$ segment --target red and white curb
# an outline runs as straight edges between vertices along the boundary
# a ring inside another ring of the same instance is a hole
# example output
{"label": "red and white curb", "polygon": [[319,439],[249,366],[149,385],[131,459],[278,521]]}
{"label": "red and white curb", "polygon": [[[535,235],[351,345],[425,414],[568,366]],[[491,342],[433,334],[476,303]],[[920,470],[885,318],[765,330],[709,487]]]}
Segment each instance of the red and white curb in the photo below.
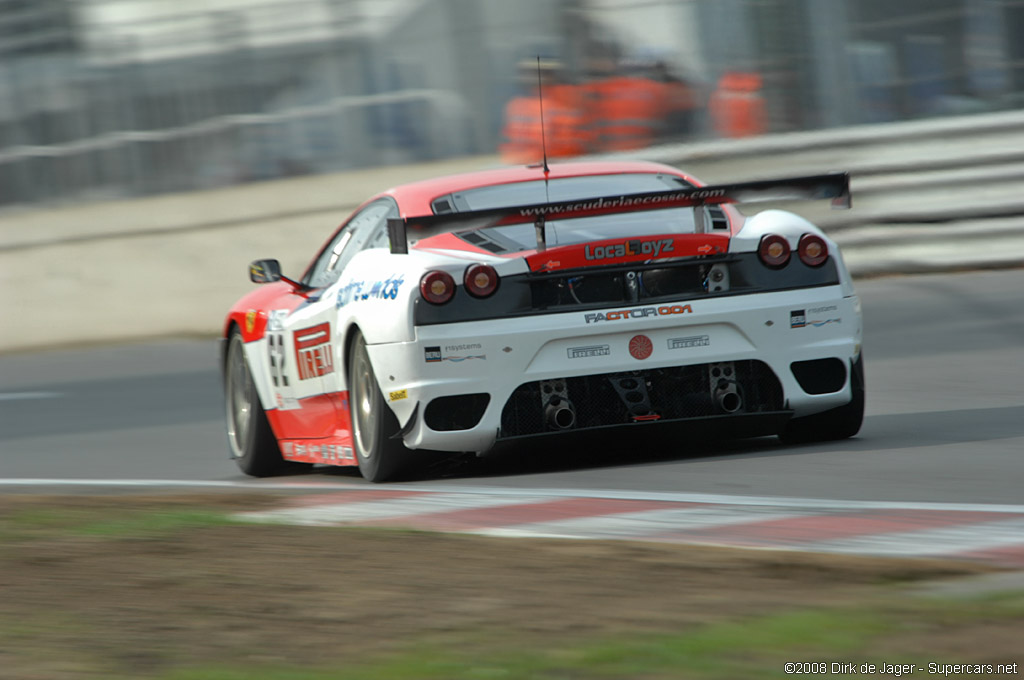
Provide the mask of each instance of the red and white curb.
{"label": "red and white curb", "polygon": [[813,499],[763,498],[678,494],[528,490],[411,487],[355,489],[292,498],[286,508],[238,515],[243,520],[319,526],[375,526],[508,537],[630,540],[859,555],[956,558],[982,561],[1002,566],[1024,568],[1024,506],[926,503],[894,503]]}
{"label": "red and white curb", "polygon": [[564,489],[519,489],[432,484],[403,487],[295,480],[279,481],[132,480],[0,479],[0,489],[61,487],[174,488],[297,491],[278,509],[236,515],[245,521],[324,526],[378,526],[508,537],[630,540],[859,555],[950,558],[974,560],[1012,568],[1024,568],[1024,505],[868,501],[654,492]]}

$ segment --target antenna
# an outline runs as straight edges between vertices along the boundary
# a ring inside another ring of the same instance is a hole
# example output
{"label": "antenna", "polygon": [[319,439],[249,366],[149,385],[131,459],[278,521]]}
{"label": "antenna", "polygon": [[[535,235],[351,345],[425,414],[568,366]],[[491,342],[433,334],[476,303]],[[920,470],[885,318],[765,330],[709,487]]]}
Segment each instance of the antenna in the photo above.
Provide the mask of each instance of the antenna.
{"label": "antenna", "polygon": [[537,67],[538,95],[540,110],[541,142],[542,140],[543,170],[546,176],[550,171],[548,164],[546,149],[546,133],[544,119],[542,84],[541,69],[541,59],[539,53],[537,56]]}

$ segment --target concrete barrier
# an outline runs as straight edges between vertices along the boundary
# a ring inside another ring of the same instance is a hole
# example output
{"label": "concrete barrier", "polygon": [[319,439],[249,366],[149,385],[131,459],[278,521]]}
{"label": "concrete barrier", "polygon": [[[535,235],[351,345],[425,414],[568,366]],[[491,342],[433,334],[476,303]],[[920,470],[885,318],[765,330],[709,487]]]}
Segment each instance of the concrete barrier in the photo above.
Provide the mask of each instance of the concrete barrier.
{"label": "concrete barrier", "polygon": [[[0,303],[9,315],[0,332],[0,352],[170,335],[215,335],[228,305],[251,288],[246,275],[248,261],[262,257],[278,257],[287,273],[297,275],[341,220],[366,197],[390,186],[419,179],[498,166],[498,157],[486,156],[252,184],[211,191],[93,204],[38,208],[0,215]],[[841,244],[854,275],[1024,264],[1024,201],[1019,190],[1024,158],[1024,111],[979,116],[789,134],[653,148],[632,155],[681,167],[708,181],[739,180],[840,169],[853,170],[854,211],[840,213],[801,206],[798,211],[826,226]],[[964,256],[966,234],[997,236],[996,247],[974,248]]]}

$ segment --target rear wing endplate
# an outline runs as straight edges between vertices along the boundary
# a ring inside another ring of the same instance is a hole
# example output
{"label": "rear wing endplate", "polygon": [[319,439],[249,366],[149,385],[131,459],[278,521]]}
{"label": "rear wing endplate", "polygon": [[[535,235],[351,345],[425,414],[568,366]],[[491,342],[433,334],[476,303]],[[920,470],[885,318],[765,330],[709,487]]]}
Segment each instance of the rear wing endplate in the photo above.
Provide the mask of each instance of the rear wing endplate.
{"label": "rear wing endplate", "polygon": [[[833,209],[850,209],[849,172],[834,172],[817,175],[698,187],[684,189],[591,198],[586,199],[414,217],[388,219],[388,228],[392,253],[407,254],[409,237],[417,240],[443,233],[486,227],[533,223],[537,234],[537,251],[546,249],[545,222],[550,219],[568,219],[626,212],[739,203],[753,203],[795,200],[830,200]],[[697,229],[701,232],[706,221],[702,210],[698,210]]]}

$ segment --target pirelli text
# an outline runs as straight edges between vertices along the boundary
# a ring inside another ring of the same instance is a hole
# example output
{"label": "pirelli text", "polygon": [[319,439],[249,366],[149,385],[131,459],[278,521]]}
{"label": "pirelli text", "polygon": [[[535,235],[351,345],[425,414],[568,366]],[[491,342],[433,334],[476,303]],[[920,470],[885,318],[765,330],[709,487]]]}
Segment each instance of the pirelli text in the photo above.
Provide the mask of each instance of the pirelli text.
{"label": "pirelli text", "polygon": [[937,676],[941,677],[973,675],[988,677],[995,675],[1018,675],[1021,666],[1015,662],[1002,664],[986,663],[940,663],[932,662],[921,664],[878,662],[857,663],[853,662],[789,662],[784,664],[784,672],[788,675],[873,675],[893,677],[914,676]]}

